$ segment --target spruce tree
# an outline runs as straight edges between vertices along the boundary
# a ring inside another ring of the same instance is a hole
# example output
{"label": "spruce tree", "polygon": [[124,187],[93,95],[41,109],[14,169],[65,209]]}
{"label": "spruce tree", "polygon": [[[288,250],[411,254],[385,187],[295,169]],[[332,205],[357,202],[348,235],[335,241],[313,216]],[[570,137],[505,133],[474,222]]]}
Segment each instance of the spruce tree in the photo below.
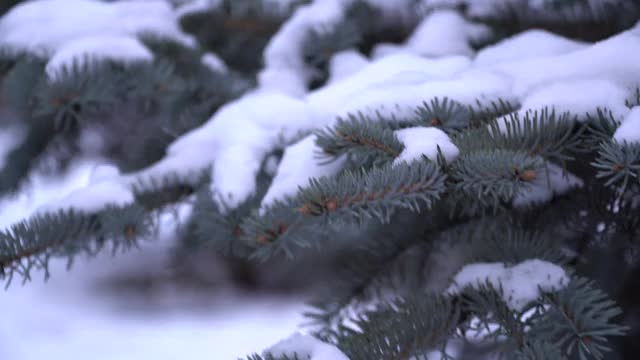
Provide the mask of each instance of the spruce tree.
{"label": "spruce tree", "polygon": [[[48,261],[129,248],[158,234],[158,216],[179,204],[191,205],[191,214],[176,235],[175,261],[189,262],[193,254],[211,252],[224,257],[246,282],[255,282],[259,272],[307,273],[316,266],[329,267],[312,281],[322,283],[309,316],[309,334],[245,359],[490,359],[633,359],[638,349],[640,293],[637,288],[640,217],[640,68],[634,59],[640,52],[640,2],[625,0],[520,0],[476,2],[472,0],[323,0],[305,1],[222,0],[194,6],[174,3],[180,29],[194,43],[146,30],[133,35],[153,55],[152,61],[123,61],[107,58],[79,59],[53,73],[51,64],[57,53],[18,47],[3,30],[27,8],[50,0],[0,6],[0,126],[21,133],[0,164],[0,195],[9,196],[24,188],[35,172],[63,173],[78,156],[99,156],[114,166],[86,188],[0,232],[0,277],[8,286],[48,271]],[[100,137],[100,148],[86,147],[86,136]]]}

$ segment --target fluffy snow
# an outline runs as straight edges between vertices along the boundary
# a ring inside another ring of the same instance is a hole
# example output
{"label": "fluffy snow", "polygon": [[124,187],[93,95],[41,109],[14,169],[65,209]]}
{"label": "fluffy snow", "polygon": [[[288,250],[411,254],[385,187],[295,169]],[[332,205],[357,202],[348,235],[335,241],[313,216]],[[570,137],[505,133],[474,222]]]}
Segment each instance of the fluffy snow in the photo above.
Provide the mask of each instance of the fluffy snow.
{"label": "fluffy snow", "polygon": [[[165,271],[174,242],[173,226],[163,226],[160,238],[114,257],[107,251],[93,258],[77,257],[71,270],[67,273],[65,260],[53,259],[50,264],[51,278],[45,283],[38,273],[26,287],[15,281],[9,289],[0,293],[0,307],[12,310],[3,312],[0,324],[0,358],[15,360],[68,359],[85,359],[88,353],[93,360],[137,360],[141,358],[158,360],[197,359],[208,353],[215,359],[236,359],[250,353],[259,352],[296,331],[303,320],[304,299],[276,296],[249,294],[221,287],[214,293],[193,292],[176,289],[169,285],[155,285],[150,297],[108,292],[102,284],[128,274]],[[31,180],[32,187],[12,198],[0,200],[0,227],[5,227],[22,218],[40,205],[54,201],[59,193],[68,192],[93,177],[113,176],[113,170],[103,166],[94,169],[96,162],[84,161],[75,165],[67,176],[53,178],[37,176]],[[167,214],[162,221],[174,222],[173,215]]]}
{"label": "fluffy snow", "polygon": [[108,60],[125,63],[138,62],[151,62],[153,59],[153,55],[150,50],[143,45],[138,39],[129,36],[119,35],[95,35],[93,36],[86,36],[71,40],[62,45],[49,60],[46,66],[46,72],[49,78],[55,78],[61,72],[63,68],[70,68],[74,65],[82,66],[85,63],[98,60]]}
{"label": "fluffy snow", "polygon": [[606,79],[626,89],[634,89],[639,83],[640,63],[627,56],[616,56],[621,53],[640,53],[640,25],[635,28],[594,44],[583,49],[560,55],[506,62],[487,66],[479,66],[470,73],[492,71],[500,73],[513,80],[512,91],[516,96],[522,99],[538,88],[560,81],[569,81],[593,79]]}
{"label": "fluffy snow", "polygon": [[271,354],[275,357],[283,357],[285,356],[292,357],[296,355],[301,359],[320,360],[350,360],[341,351],[334,346],[323,342],[309,335],[304,335],[300,333],[296,333],[288,338],[281,341],[264,352],[267,354]]}
{"label": "fluffy snow", "polygon": [[[306,36],[310,31],[318,30],[337,23],[343,19],[346,6],[353,0],[316,0],[311,3],[300,7],[282,26],[278,32],[271,39],[264,52],[264,59],[265,67],[259,75],[259,84],[262,89],[273,89],[277,91],[283,91],[293,96],[300,96],[302,91],[306,88],[309,77],[309,71],[306,67],[303,57],[303,46]],[[283,80],[291,85],[286,88],[281,88]]]}
{"label": "fluffy snow", "polygon": [[5,167],[6,158],[12,150],[14,150],[22,141],[25,135],[24,129],[20,127],[12,126],[13,127],[0,128],[0,172]]}
{"label": "fluffy snow", "polygon": [[474,62],[477,65],[489,65],[501,62],[536,58],[559,55],[565,54],[585,48],[589,44],[570,39],[542,30],[536,29],[523,32],[501,41],[494,45],[485,47],[478,52]]}
{"label": "fluffy snow", "polygon": [[349,50],[342,51],[336,54],[330,59],[329,68],[330,76],[328,80],[329,85],[338,81],[347,78],[356,73],[369,64],[369,60],[356,50],[351,49]]}
{"label": "fluffy snow", "polygon": [[618,128],[614,134],[613,139],[618,142],[623,143],[640,143],[640,107],[636,106],[627,114],[619,128]]}
{"label": "fluffy snow", "polygon": [[[324,126],[334,121],[336,116],[346,115],[350,111],[364,110],[364,107],[351,109],[348,104],[361,97],[366,98],[368,94],[383,91],[409,93],[412,86],[423,84],[451,77],[465,69],[469,66],[470,62],[468,58],[459,56],[439,59],[426,59],[416,55],[408,54],[399,54],[387,57],[372,62],[361,70],[344,80],[313,91],[307,97],[308,104],[317,112],[323,114],[324,122],[318,126]],[[422,99],[418,104],[427,97],[418,96]]]}
{"label": "fluffy snow", "polygon": [[560,81],[544,87],[540,87],[529,95],[522,104],[521,112],[531,110],[541,109],[546,106],[554,108],[558,113],[569,112],[578,116],[578,120],[586,120],[586,114],[595,115],[598,107],[605,107],[613,113],[614,117],[622,117],[629,111],[622,98],[627,96],[629,89],[626,89],[612,81],[603,79],[587,79],[585,80]]}
{"label": "fluffy snow", "polygon": [[458,55],[471,56],[474,52],[470,45],[470,40],[480,38],[489,34],[489,30],[485,26],[468,22],[462,15],[455,11],[451,10],[437,10],[426,16],[406,42],[402,45],[398,46],[390,44],[381,44],[374,50],[373,57],[378,58],[391,53],[404,51],[418,55],[430,57],[436,57]]}
{"label": "fluffy snow", "polygon": [[201,59],[201,63],[210,69],[211,71],[221,73],[226,73],[228,70],[227,66],[223,60],[215,54],[209,52],[202,55]]}
{"label": "fluffy snow", "polygon": [[255,191],[255,179],[263,159],[269,152],[294,140],[302,133],[313,129],[313,117],[304,102],[287,96],[275,93],[253,93],[245,96],[237,101],[223,106],[203,128],[194,130],[171,145],[168,151],[168,158],[177,161],[175,171],[182,171],[191,167],[184,155],[188,153],[199,154],[196,166],[202,163],[202,158],[208,159],[213,165],[213,173],[212,192],[223,199],[226,205],[234,207]]}
{"label": "fluffy snow", "polygon": [[150,33],[175,40],[190,46],[195,44],[194,40],[179,29],[173,9],[165,0],[105,2],[89,0],[40,0],[24,2],[14,7],[0,19],[0,46],[4,46],[48,56],[53,54],[68,43],[81,37],[106,36],[127,36],[134,37],[142,33]]}
{"label": "fluffy snow", "polygon": [[457,147],[452,143],[448,135],[439,129],[431,127],[415,127],[398,130],[394,132],[397,137],[405,147],[399,156],[394,160],[394,164],[398,164],[404,161],[409,162],[420,159],[422,154],[432,161],[436,162],[439,148],[447,162],[451,162],[457,158],[459,151]]}
{"label": "fluffy snow", "polygon": [[107,205],[125,206],[134,203],[134,196],[132,190],[128,187],[117,182],[106,180],[102,180],[77,189],[54,202],[46,204],[36,211],[40,213],[55,212],[59,209],[72,209],[88,213],[98,212]]}
{"label": "fluffy snow", "polygon": [[[202,126],[184,135],[171,145],[165,158],[143,171],[121,177],[120,182],[128,186],[141,178],[159,177],[172,172],[185,175],[212,166],[213,172],[212,189],[217,199],[230,207],[237,206],[255,191],[255,177],[265,156],[279,148],[285,148],[284,156],[278,167],[275,178],[263,202],[263,206],[296,191],[299,186],[305,186],[310,178],[333,174],[339,169],[339,162],[326,166],[318,156],[320,149],[313,143],[313,136],[298,141],[313,130],[332,125],[338,117],[360,112],[366,115],[394,115],[399,118],[413,115],[416,107],[429,99],[446,97],[466,105],[475,105],[478,100],[485,103],[501,99],[524,104],[522,112],[550,105],[560,112],[567,111],[580,115],[595,111],[596,106],[607,106],[617,114],[627,114],[623,103],[640,82],[640,63],[631,57],[615,56],[620,53],[640,53],[640,26],[589,46],[555,45],[541,51],[539,57],[514,57],[484,66],[466,56],[446,56],[429,59],[407,53],[388,56],[366,64],[343,52],[344,63],[350,63],[348,70],[338,70],[339,57],[335,58],[335,73],[356,71],[307,94],[299,50],[302,31],[340,20],[345,3],[338,0],[317,1],[300,8],[273,39],[265,52],[266,67],[261,76],[274,76],[272,85],[261,83],[256,90],[222,107]],[[549,175],[551,186],[536,185],[532,191],[519,195],[516,204],[542,200],[578,184],[575,178],[564,185],[553,169]],[[494,45],[492,52],[501,56],[514,52],[525,40],[516,38]],[[430,154],[430,149],[415,150],[418,142],[412,142],[405,156],[409,159],[421,153]],[[559,45],[564,40],[554,39]]]}
{"label": "fluffy snow", "polygon": [[457,274],[447,292],[454,294],[458,293],[468,286],[477,288],[488,283],[496,289],[503,288],[503,299],[510,308],[517,311],[522,310],[527,304],[540,297],[540,291],[559,291],[571,281],[565,271],[559,266],[552,263],[537,259],[530,259],[508,268],[502,263],[477,263],[464,266]]}
{"label": "fluffy snow", "polygon": [[319,155],[322,150],[315,145],[315,135],[310,135],[297,143],[286,148],[283,157],[274,177],[273,183],[265,195],[261,203],[263,209],[276,201],[295,194],[299,187],[307,185],[310,178],[317,178],[336,174],[342,167],[344,159],[340,158],[328,163],[319,160]]}
{"label": "fluffy snow", "polygon": [[534,180],[528,186],[515,196],[512,202],[513,206],[518,208],[543,203],[551,200],[554,195],[562,195],[575,188],[583,186],[583,181],[579,178],[560,167],[552,163],[545,163],[544,173],[538,174]]}

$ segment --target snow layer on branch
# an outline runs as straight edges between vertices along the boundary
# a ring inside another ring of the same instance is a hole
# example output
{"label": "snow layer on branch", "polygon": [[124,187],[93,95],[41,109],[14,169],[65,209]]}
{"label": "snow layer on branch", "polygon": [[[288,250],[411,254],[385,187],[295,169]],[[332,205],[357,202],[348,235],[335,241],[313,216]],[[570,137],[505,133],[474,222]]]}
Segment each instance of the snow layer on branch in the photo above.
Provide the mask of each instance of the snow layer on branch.
{"label": "snow layer on branch", "polygon": [[[500,99],[525,104],[524,109],[554,104],[559,111],[588,112],[603,104],[618,109],[640,82],[640,63],[631,56],[616,56],[622,53],[640,53],[640,27],[575,51],[532,58],[505,60],[495,64],[479,65],[464,56],[447,56],[436,59],[427,59],[406,53],[387,57],[371,62],[352,75],[331,83],[306,95],[295,70],[297,45],[286,41],[285,32],[306,29],[341,16],[342,1],[331,0],[302,7],[271,44],[265,55],[272,62],[267,64],[267,72],[276,69],[290,75],[289,81],[278,75],[280,88],[261,86],[253,92],[220,108],[205,125],[186,134],[171,145],[164,159],[139,173],[124,176],[123,183],[129,184],[141,178],[160,177],[172,172],[184,175],[213,166],[213,192],[229,206],[238,205],[255,191],[255,176],[265,156],[277,148],[284,148],[312,130],[332,125],[338,117],[357,113],[391,115],[401,118],[414,115],[415,108],[427,100],[446,97],[466,105],[475,105],[477,100],[484,103]],[[318,148],[310,137],[287,148],[263,204],[268,205],[278,198],[295,193],[299,186],[305,186],[310,178],[335,173],[336,167],[319,165],[323,161],[317,158]],[[320,21],[308,19],[309,8],[322,8]],[[524,198],[546,199],[550,194],[539,189],[535,194],[521,195]],[[564,191],[551,187],[551,194]],[[293,18],[306,19],[297,25]],[[300,91],[282,91],[282,87]],[[294,30],[285,30],[288,25]],[[276,40],[281,34],[285,38]]]}
{"label": "snow layer on branch", "polygon": [[562,195],[574,188],[583,186],[583,181],[579,178],[560,167],[552,163],[546,163],[542,174],[537,174],[535,179],[524,189],[515,196],[512,203],[514,207],[523,207],[543,203],[551,200],[554,195]]}
{"label": "snow layer on branch", "polygon": [[122,206],[132,204],[134,200],[133,192],[130,187],[125,184],[118,178],[119,172],[114,166],[100,166],[94,169],[89,179],[89,183],[85,186],[77,189],[53,202],[43,205],[36,210],[36,213],[46,213],[55,212],[61,209],[72,209],[83,212],[90,213],[94,213],[103,209],[108,205],[115,205]]}
{"label": "snow layer on branch", "polygon": [[613,139],[618,142],[623,143],[625,142],[630,143],[640,143],[640,107],[636,106],[627,114],[619,128],[618,128],[614,134]]}
{"label": "snow layer on branch", "polygon": [[0,128],[0,172],[4,167],[6,162],[6,158],[23,140],[26,134],[25,128],[14,126],[5,128]]}
{"label": "snow layer on branch", "polygon": [[336,53],[330,60],[329,67],[330,78],[327,80],[328,84],[332,84],[338,81],[346,78],[356,73],[369,64],[369,60],[356,50],[351,49]]}
{"label": "snow layer on branch", "polygon": [[407,52],[423,56],[433,57],[457,55],[471,56],[474,52],[470,45],[470,40],[480,38],[488,35],[489,29],[485,26],[467,21],[462,15],[455,11],[451,10],[438,10],[426,16],[406,42],[402,45],[382,44],[377,46],[374,50],[373,58],[379,58],[392,53],[403,52]]}
{"label": "snow layer on branch", "polygon": [[46,66],[46,72],[49,78],[54,78],[61,72],[63,68],[69,68],[75,65],[81,66],[88,62],[99,60],[109,60],[126,63],[135,62],[151,62],[153,59],[153,54],[137,39],[129,36],[117,35],[95,35],[93,36],[87,36],[71,40],[62,45],[49,60]]}
{"label": "snow layer on branch", "polygon": [[[169,147],[167,158],[161,162],[174,161],[175,171],[184,172],[184,169],[194,170],[206,163],[213,164],[213,172],[212,191],[228,206],[235,207],[255,191],[255,179],[263,159],[268,153],[293,141],[302,133],[310,131],[314,127],[312,115],[304,102],[285,95],[273,93],[253,93],[222,107],[206,125],[190,132]],[[193,163],[188,163],[192,156],[198,159]]]}
{"label": "snow layer on branch", "polygon": [[[317,30],[334,25],[343,19],[346,5],[354,0],[316,0],[310,4],[299,7],[289,20],[283,24],[279,31],[272,37],[264,52],[265,67],[259,75],[259,84],[262,89],[274,89],[295,96],[300,96],[302,91],[306,89],[309,73],[303,59],[303,47],[306,36],[310,31]],[[282,87],[283,80],[290,85],[286,87]]]}
{"label": "snow layer on branch", "polygon": [[474,65],[489,65],[501,62],[526,59],[558,55],[569,53],[587,47],[587,43],[569,39],[563,37],[543,30],[529,30],[501,41],[494,45],[486,47],[479,51],[474,61]]}
{"label": "snow layer on branch", "polygon": [[627,89],[631,89],[636,87],[640,77],[640,63],[631,56],[617,56],[622,53],[634,54],[640,52],[640,27],[636,26],[633,30],[627,31],[592,45],[583,49],[560,55],[500,63],[493,65],[477,67],[473,72],[483,73],[489,71],[498,72],[513,79],[513,93],[523,99],[532,92],[543,86],[562,81],[597,79],[605,79]]}
{"label": "snow layer on branch", "polygon": [[460,293],[467,286],[478,288],[489,283],[496,291],[501,287],[503,291],[502,297],[506,304],[513,310],[520,311],[528,304],[540,296],[540,291],[558,291],[565,287],[571,281],[565,271],[559,266],[552,263],[537,259],[530,259],[522,262],[512,267],[507,267],[502,263],[477,263],[464,266],[457,274],[447,292],[454,294]]}
{"label": "snow layer on branch", "polygon": [[325,343],[313,337],[313,336],[297,333],[282,341],[265,351],[265,355],[270,354],[277,358],[287,356],[293,358],[296,354],[300,359],[321,360],[350,360],[338,348],[330,344]]}
{"label": "snow layer on branch", "polygon": [[309,179],[333,175],[337,173],[343,166],[344,159],[340,158],[327,163],[319,160],[320,154],[322,150],[315,144],[316,135],[310,135],[293,145],[286,148],[282,159],[279,165],[271,187],[268,190],[261,203],[263,209],[267,206],[272,205],[274,201],[283,199],[287,196],[293,195],[301,186],[307,185]]}
{"label": "snow layer on branch", "polygon": [[[612,81],[604,79],[589,79],[587,80],[574,80],[562,81],[539,87],[525,98],[520,109],[516,113],[522,122],[527,115],[531,118],[534,113],[546,108],[555,110],[557,116],[568,111],[573,116],[577,116],[577,121],[584,121],[588,119],[588,114],[595,115],[599,109],[605,108],[611,111],[614,118],[622,118],[630,111],[624,102],[630,91]],[[506,130],[506,122],[510,122],[511,114],[501,117],[501,129]]]}
{"label": "snow layer on branch", "polygon": [[414,127],[395,131],[395,135],[405,147],[398,157],[394,160],[394,164],[398,164],[404,161],[409,162],[420,159],[422,155],[426,156],[429,160],[436,162],[439,148],[447,162],[451,162],[457,158],[459,151],[457,147],[452,143],[448,135],[441,130],[433,127]]}
{"label": "snow layer on branch", "polygon": [[222,59],[215,54],[210,52],[206,52],[208,53],[203,54],[201,58],[201,63],[214,72],[222,73],[226,73],[228,71],[228,67]]}
{"label": "snow layer on branch", "polygon": [[195,44],[194,40],[179,29],[173,9],[167,2],[162,0],[106,2],[88,0],[42,0],[25,2],[14,7],[0,19],[0,45],[47,56],[51,55],[70,41],[83,37],[99,36],[135,36],[142,33],[149,33],[173,39],[190,46]]}
{"label": "snow layer on branch", "polygon": [[[307,97],[307,102],[319,113],[325,113],[328,121],[317,126],[325,126],[331,123],[337,115],[344,115],[351,110],[348,105],[355,99],[365,98],[371,93],[393,89],[386,92],[401,91],[405,93],[410,92],[412,86],[450,77],[469,67],[470,61],[464,57],[448,57],[441,59],[426,59],[412,54],[399,54],[375,61],[366,66],[360,71],[342,81],[324,87],[310,93]],[[429,98],[415,94],[421,99],[416,105]],[[363,110],[362,106],[354,111]]]}

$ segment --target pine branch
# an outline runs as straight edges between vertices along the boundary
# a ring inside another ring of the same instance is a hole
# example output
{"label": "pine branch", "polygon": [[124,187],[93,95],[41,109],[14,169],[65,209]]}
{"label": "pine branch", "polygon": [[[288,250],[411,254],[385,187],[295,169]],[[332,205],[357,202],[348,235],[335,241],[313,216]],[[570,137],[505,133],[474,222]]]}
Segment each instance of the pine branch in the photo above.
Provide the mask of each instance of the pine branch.
{"label": "pine branch", "polygon": [[455,331],[460,315],[456,305],[451,298],[428,294],[418,294],[387,304],[381,304],[376,310],[368,311],[353,319],[353,327],[342,326],[336,333],[336,344],[350,359],[355,360],[376,359],[405,360],[421,356],[427,351],[441,348]]}
{"label": "pine branch", "polygon": [[541,359],[550,360],[567,360],[566,356],[563,356],[560,350],[551,343],[547,342],[535,341],[526,344],[522,350],[518,351],[515,355],[515,360],[543,360]]}
{"label": "pine branch", "polygon": [[377,167],[382,166],[392,161],[402,152],[404,146],[397,138],[393,131],[400,128],[401,123],[392,119],[386,119],[379,116],[375,121],[361,114],[356,115],[349,115],[347,119],[338,119],[335,126],[316,132],[317,139],[316,143],[332,160],[346,154],[354,169]]}
{"label": "pine branch", "polygon": [[576,352],[581,359],[604,359],[604,354],[611,350],[608,344],[608,337],[617,336],[623,336],[629,328],[612,323],[613,319],[622,313],[621,311],[605,293],[595,287],[593,282],[583,278],[575,278],[566,288],[558,292],[544,295],[543,302],[550,306],[531,329],[531,336],[540,339],[549,341],[562,348],[563,352],[572,353]]}
{"label": "pine branch", "polygon": [[463,326],[465,334],[471,331],[475,333],[484,333],[486,337],[499,344],[501,352],[507,354],[511,353],[523,347],[527,338],[527,334],[525,328],[526,323],[522,319],[523,313],[514,310],[509,307],[503,299],[503,292],[502,288],[496,289],[489,282],[479,287],[469,287],[465,288],[461,297],[461,308],[466,314],[470,314],[473,318],[468,325]]}
{"label": "pine branch", "polygon": [[453,191],[463,193],[489,207],[496,209],[503,203],[511,200],[520,191],[526,188],[527,184],[542,174],[543,161],[539,158],[531,157],[522,151],[502,150],[483,150],[462,155],[452,165],[452,177],[454,184]]}
{"label": "pine branch", "polygon": [[426,101],[415,110],[417,121],[416,119],[417,126],[430,126],[439,127],[446,131],[457,130],[467,127],[472,123],[473,113],[466,107],[457,102],[444,97],[442,101],[436,97],[428,103]]}
{"label": "pine branch", "polygon": [[510,114],[506,119],[490,121],[487,128],[482,127],[462,132],[455,136],[453,141],[462,152],[469,152],[480,149],[503,149],[526,152],[530,156],[540,156],[550,161],[562,164],[573,159],[572,154],[581,151],[581,139],[585,127],[575,125],[575,117],[568,113],[557,115],[554,110],[545,109],[539,111],[527,112],[522,119],[517,113]]}
{"label": "pine branch", "polygon": [[300,189],[295,197],[282,202],[277,202],[261,214],[249,217],[242,226],[246,241],[258,250],[253,256],[264,258],[283,252],[292,257],[292,247],[307,247],[317,245],[310,241],[314,237],[309,235],[317,231],[317,227],[329,224],[360,223],[371,220],[388,223],[391,216],[396,209],[408,209],[416,212],[431,208],[445,190],[445,178],[434,164],[420,161],[411,164],[389,165],[366,172],[355,172],[347,171],[336,177],[330,178],[311,179],[309,186]]}
{"label": "pine branch", "polygon": [[67,257],[70,265],[74,256],[80,253],[93,255],[110,243],[115,251],[121,247],[127,249],[136,245],[138,239],[148,234],[151,230],[151,225],[143,209],[136,205],[122,207],[109,206],[97,214],[89,214],[68,210],[52,214],[39,215],[14,225],[9,229],[0,232],[0,279],[7,280],[7,288],[15,275],[21,276],[25,282],[31,279],[32,270],[44,270],[46,279],[49,275],[48,266],[50,258],[57,257]]}
{"label": "pine branch", "polygon": [[246,360],[311,360],[308,358],[304,359],[299,357],[300,356],[295,355],[292,357],[290,357],[286,355],[275,357],[273,355],[269,354],[262,356],[257,354],[253,354],[246,357]]}
{"label": "pine branch", "polygon": [[592,164],[598,171],[595,177],[605,180],[605,186],[614,187],[618,188],[623,193],[628,186],[637,184],[640,176],[640,145],[636,143],[619,143],[615,141],[602,142],[598,151],[598,157]]}

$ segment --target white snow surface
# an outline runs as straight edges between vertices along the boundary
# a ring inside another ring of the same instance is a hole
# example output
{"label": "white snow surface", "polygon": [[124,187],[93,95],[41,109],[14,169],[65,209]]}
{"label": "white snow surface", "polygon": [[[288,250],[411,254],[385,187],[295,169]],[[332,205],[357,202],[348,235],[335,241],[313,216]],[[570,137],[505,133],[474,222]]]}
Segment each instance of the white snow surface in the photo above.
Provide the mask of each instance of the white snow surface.
{"label": "white snow surface", "polygon": [[[286,148],[284,155],[273,179],[273,184],[268,190],[261,202],[262,209],[272,204],[276,201],[292,195],[302,186],[307,185],[309,179],[333,175],[341,169],[345,159],[339,158],[331,162],[319,161],[321,149],[315,145],[315,135],[310,135],[293,145]],[[301,169],[304,169],[304,175],[301,176]]]}
{"label": "white snow surface", "polygon": [[634,106],[624,119],[622,123],[619,127],[614,134],[613,139],[620,143],[640,143],[640,106]]}
{"label": "white snow surface", "polygon": [[328,80],[328,84],[331,84],[348,77],[356,73],[369,64],[369,60],[365,56],[353,49],[349,49],[337,53],[330,58],[329,71],[330,76]]}
{"label": "white snow surface", "polygon": [[[295,13],[284,23],[280,29],[271,39],[264,52],[264,59],[265,67],[259,75],[259,83],[261,88],[284,92],[293,96],[299,96],[306,92],[307,83],[309,79],[309,70],[303,61],[303,45],[307,34],[311,31],[321,31],[326,27],[334,25],[343,19],[346,5],[354,0],[314,0],[312,3],[299,7]],[[291,85],[283,89],[282,80]]]}
{"label": "white snow surface", "polygon": [[398,157],[394,160],[394,164],[398,164],[402,162],[410,162],[420,159],[422,155],[426,156],[431,161],[437,161],[439,147],[447,162],[451,162],[457,158],[459,151],[457,147],[452,143],[448,135],[441,130],[433,127],[414,127],[397,130],[394,133],[400,141],[405,147]]}
{"label": "white snow surface", "polygon": [[0,128],[0,172],[4,168],[6,161],[6,157],[19,145],[26,134],[24,129],[18,126],[12,126],[4,128]]}
{"label": "white snow surface", "polygon": [[[106,2],[91,0],[39,0],[24,2],[15,6],[0,19],[0,45],[45,56],[51,56],[71,41],[84,37],[105,36],[125,36],[134,37],[143,33],[150,33],[175,40],[192,47],[196,42],[192,37],[182,32],[179,28],[174,11],[168,2],[161,0],[137,0],[113,2]],[[84,43],[94,50],[96,45],[89,41]]]}
{"label": "white snow surface", "polygon": [[446,291],[453,294],[461,292],[467,286],[477,288],[488,283],[495,289],[503,288],[503,301],[513,310],[520,311],[528,304],[540,296],[540,291],[558,291],[565,287],[571,281],[565,271],[559,266],[549,262],[537,259],[529,259],[509,268],[502,263],[475,263],[464,266],[455,276],[452,284]]}
{"label": "white snow surface", "polygon": [[201,63],[207,67],[213,72],[226,73],[228,70],[228,68],[224,61],[218,56],[216,54],[209,52],[206,53],[201,56]]}
{"label": "white snow surface", "polygon": [[[358,112],[368,115],[394,115],[399,118],[413,115],[416,107],[435,97],[446,97],[466,105],[503,99],[524,104],[523,111],[551,105],[559,111],[569,111],[581,116],[601,105],[610,106],[615,113],[626,114],[623,103],[640,82],[640,63],[631,57],[617,56],[621,53],[640,53],[640,26],[600,42],[535,57],[515,58],[485,65],[478,64],[467,56],[445,56],[429,59],[406,53],[388,56],[371,62],[352,74],[308,93],[295,71],[302,69],[295,64],[296,40],[302,30],[339,20],[344,3],[338,0],[330,0],[301,7],[274,38],[265,53],[267,73],[275,69],[291,76],[289,80],[277,75],[278,84],[272,87],[262,84],[254,91],[220,108],[207,123],[176,140],[169,148],[166,157],[152,166],[137,173],[122,176],[118,181],[127,185],[141,178],[160,177],[172,172],[184,175],[213,166],[212,190],[219,200],[229,207],[237,206],[255,191],[255,176],[265,156],[279,148],[285,148],[285,153],[263,205],[295,193],[299,186],[305,186],[311,177],[334,174],[338,167],[321,165],[317,155],[320,150],[313,142],[313,137],[301,138],[316,129],[332,125],[337,118]],[[514,51],[512,43],[507,40],[495,46],[493,51],[504,54]],[[309,19],[314,12],[309,9],[319,9],[317,18]]]}
{"label": "white snow surface", "polygon": [[292,357],[296,355],[301,359],[320,360],[349,360],[339,349],[332,345],[323,342],[309,335],[304,335],[300,333],[296,333],[288,338],[281,341],[265,351],[265,354],[271,354],[275,357],[281,357],[285,356]]}
{"label": "white snow surface", "polygon": [[562,195],[575,188],[583,186],[583,181],[579,178],[560,167],[552,163],[547,162],[545,166],[542,174],[537,174],[535,179],[529,183],[527,187],[517,194],[512,201],[513,206],[518,208],[543,203],[551,200],[554,195]]}
{"label": "white snow surface", "polygon": [[85,36],[70,40],[60,47],[49,60],[46,65],[46,72],[49,78],[54,79],[59,75],[64,68],[70,69],[73,65],[80,66],[98,60],[109,60],[123,63],[142,62],[151,62],[153,59],[153,55],[150,50],[143,45],[139,40],[131,36],[119,35],[96,35],[92,36]]}
{"label": "white snow surface", "polygon": [[479,65],[489,65],[501,62],[561,55],[582,49],[588,46],[588,43],[581,42],[563,37],[543,30],[528,30],[501,41],[494,45],[488,46],[480,50],[477,54],[474,60],[474,64]]}
{"label": "white snow surface", "polygon": [[517,113],[522,120],[528,112],[544,109],[545,108],[554,109],[558,115],[568,111],[577,117],[578,121],[587,121],[587,114],[596,115],[598,108],[606,108],[611,111],[615,118],[623,118],[629,110],[625,103],[625,99],[629,93],[629,89],[622,86],[613,81],[606,79],[581,79],[579,80],[568,80],[555,82],[538,88],[530,93],[525,99]]}
{"label": "white snow surface", "polygon": [[[303,320],[302,312],[306,309],[302,298],[246,293],[222,286],[215,293],[186,291],[168,286],[156,286],[149,297],[112,293],[99,286],[112,279],[132,273],[164,272],[166,268],[174,241],[175,220],[171,214],[162,217],[161,233],[158,238],[141,244],[139,248],[112,257],[108,250],[93,258],[78,256],[68,273],[65,260],[52,259],[50,265],[51,277],[45,284],[40,273],[34,274],[32,281],[24,286],[16,278],[8,290],[0,289],[0,306],[11,311],[4,311],[0,323],[0,359],[22,360],[61,359],[85,359],[89,355],[94,360],[137,360],[141,358],[158,360],[197,359],[204,356],[214,359],[236,359],[252,353],[258,353],[296,331]],[[53,202],[61,194],[68,193],[88,182],[107,179],[116,175],[116,168],[91,160],[83,160],[73,165],[64,177],[33,176],[25,190],[9,198],[0,198],[0,228],[4,228],[23,218],[44,204]],[[190,209],[181,206],[179,215],[183,220]]]}
{"label": "white snow surface", "polygon": [[439,10],[431,13],[422,21],[403,45],[381,44],[377,45],[373,53],[373,58],[379,58],[392,53],[403,52],[407,52],[422,56],[435,57],[457,55],[472,56],[474,52],[470,45],[470,40],[480,38],[489,34],[489,30],[486,26],[469,22],[459,13],[453,10]]}
{"label": "white snow surface", "polygon": [[67,194],[62,196],[56,200],[43,205],[35,211],[39,213],[55,212],[60,209],[72,209],[88,213],[98,212],[107,204],[112,205],[123,206],[134,203],[134,197],[132,189],[118,181],[113,181],[119,175],[119,171],[113,166],[101,164],[94,169],[85,186],[81,186]]}

